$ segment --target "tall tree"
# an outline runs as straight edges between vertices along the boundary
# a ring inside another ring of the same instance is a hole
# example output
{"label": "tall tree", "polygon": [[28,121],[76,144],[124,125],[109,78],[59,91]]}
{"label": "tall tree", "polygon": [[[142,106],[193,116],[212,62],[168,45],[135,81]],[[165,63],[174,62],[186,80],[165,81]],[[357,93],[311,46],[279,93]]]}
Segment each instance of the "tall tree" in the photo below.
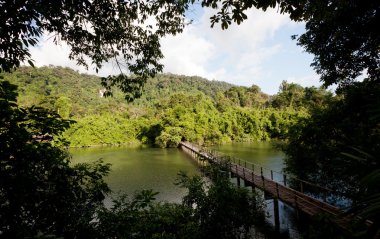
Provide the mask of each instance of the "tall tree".
{"label": "tall tree", "polygon": [[[180,2],[172,1],[110,1],[106,0],[94,1],[87,0],[81,1],[58,0],[50,1],[37,0],[27,1],[0,1],[0,7],[2,11],[0,25],[0,71],[9,71],[19,66],[23,61],[33,65],[29,47],[37,45],[44,34],[50,34],[56,44],[63,40],[71,47],[70,58],[76,60],[78,64],[88,67],[90,61],[97,71],[105,63],[113,60],[121,70],[121,74],[117,76],[109,76],[103,79],[103,84],[110,94],[111,86],[118,85],[126,94],[127,100],[139,95],[141,87],[148,77],[153,75],[162,70],[162,66],[158,61],[163,57],[160,48],[159,39],[168,34],[175,34],[182,31],[184,24],[184,15],[187,5]],[[125,73],[133,73],[136,77],[130,77]]]}
{"label": "tall tree", "polygon": [[109,166],[99,163],[91,165],[81,164],[74,167],[70,166],[69,156],[66,151],[52,145],[51,138],[54,134],[57,138],[59,133],[68,127],[70,122],[61,118],[57,114],[38,107],[24,108],[17,107],[16,99],[17,95],[15,86],[3,80],[0,84],[0,237],[9,238],[20,238],[50,235],[61,236],[71,238],[75,236],[83,237],[92,231],[90,223],[95,218],[95,211],[103,205],[104,196],[109,190],[103,178],[109,170]]}
{"label": "tall tree", "polygon": [[[288,13],[293,21],[306,21],[306,32],[298,36],[293,36],[306,51],[314,55],[313,66],[325,86],[338,85],[338,93],[343,98],[337,102],[332,102],[325,110],[319,109],[313,114],[310,121],[297,125],[294,129],[287,152],[289,156],[287,164],[295,167],[300,174],[327,183],[332,182],[333,187],[354,194],[359,186],[359,179],[372,171],[380,168],[380,163],[378,159],[362,160],[356,161],[343,159],[341,153],[347,152],[352,153],[353,149],[374,155],[378,155],[380,147],[378,143],[380,134],[379,127],[380,123],[378,114],[380,75],[380,32],[377,28],[380,24],[380,2],[369,0],[335,1],[331,0],[318,1],[304,0],[297,1],[267,0],[250,1],[246,0],[235,1],[223,0],[204,0],[203,6],[215,8],[220,7],[217,13],[211,17],[211,25],[220,24],[224,30],[234,21],[238,24],[247,19],[246,11],[253,7],[264,10],[276,7],[283,13]],[[356,82],[363,76],[367,79],[362,82]],[[379,218],[374,218],[375,224],[379,225]],[[311,97],[309,89],[306,97]],[[370,184],[363,187],[370,188]]]}
{"label": "tall tree", "polygon": [[293,83],[288,83],[287,81],[283,81],[280,86],[279,91],[279,92],[274,98],[272,104],[275,107],[281,107],[279,108],[286,107],[297,107],[302,105],[302,100],[304,96],[305,92],[303,87],[297,84]]}
{"label": "tall tree", "polygon": [[[78,64],[88,66],[87,57],[97,70],[106,62],[114,59],[119,66],[126,66],[128,72],[135,74],[138,78],[130,78],[125,74],[104,78],[103,84],[110,90],[112,85],[118,85],[123,91],[129,93],[126,97],[130,99],[137,95],[138,90],[148,77],[163,69],[159,61],[162,57],[160,49],[159,39],[167,34],[175,34],[182,31],[185,25],[185,12],[195,0],[181,1],[91,1],[87,0],[78,2],[63,0],[46,1],[34,0],[32,1],[1,1],[0,6],[3,11],[0,26],[2,30],[0,36],[0,70],[8,71],[26,61],[32,62],[28,46],[35,46],[44,32],[53,34],[55,42],[63,40],[71,46],[70,57],[77,60]],[[248,0],[231,1],[227,0],[201,0],[202,7],[218,8],[218,12],[211,18],[211,27],[219,22],[224,30],[234,21],[239,24],[247,18],[245,12],[251,8],[265,9],[278,7],[281,13],[287,13],[293,21],[306,21],[306,32],[297,38],[300,45],[315,56],[312,64],[326,86],[336,83],[342,86],[353,81],[366,72],[371,81],[378,81],[380,60],[378,49],[380,41],[380,34],[377,28],[380,22],[379,1],[366,0],[342,1],[317,1],[303,0],[299,1],[265,0],[252,1]],[[150,23],[153,15],[155,26]]]}
{"label": "tall tree", "polygon": [[278,0],[259,0],[255,1],[245,0],[236,1],[222,0],[203,0],[202,5],[206,7],[218,8],[218,12],[211,18],[211,26],[220,23],[222,28],[225,29],[233,22],[239,24],[247,18],[245,12],[251,8],[255,8],[264,10],[271,8],[278,7],[280,12],[289,14],[290,18],[295,21],[302,21],[306,22],[306,32],[299,36],[293,36],[304,49],[315,56],[312,65],[321,78],[325,86],[336,84],[343,86],[357,79],[364,73],[367,73],[369,80],[379,82],[380,70],[379,72],[380,58],[378,49],[380,44],[380,32],[377,30],[380,23],[380,2],[369,0],[337,1],[330,0],[320,1],[303,0],[297,1],[292,0],[288,1]]}

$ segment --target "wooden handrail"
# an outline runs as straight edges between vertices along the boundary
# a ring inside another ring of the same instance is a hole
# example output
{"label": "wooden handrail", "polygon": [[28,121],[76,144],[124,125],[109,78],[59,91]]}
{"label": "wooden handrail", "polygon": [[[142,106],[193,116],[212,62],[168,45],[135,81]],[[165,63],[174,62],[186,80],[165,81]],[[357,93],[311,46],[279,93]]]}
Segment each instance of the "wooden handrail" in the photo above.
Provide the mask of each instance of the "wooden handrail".
{"label": "wooden handrail", "polygon": [[[280,183],[273,179],[272,174],[270,179],[265,177],[264,178],[263,169],[265,167],[260,166],[260,174],[255,174],[253,165],[252,170],[244,166],[251,163],[245,161],[233,159],[228,161],[230,171],[237,175],[239,177],[259,187],[277,197],[287,203],[289,203],[309,214],[313,215],[320,212],[324,212],[334,216],[344,213],[340,209],[303,193]],[[215,163],[226,162],[225,158],[229,158],[230,157],[218,156],[217,153],[205,148],[196,146],[186,142],[182,142],[181,145]],[[309,182],[302,180],[304,184]]]}
{"label": "wooden handrail", "polygon": [[[192,145],[190,146],[194,151],[194,147],[198,148],[198,149],[216,156],[221,159],[226,158],[232,159],[232,162],[244,167],[249,168],[245,165],[252,165],[251,168],[255,169],[255,165],[256,167],[261,169],[262,170],[266,170],[272,174],[275,173],[279,175],[281,175],[284,180],[285,181],[278,180],[274,180],[277,182],[285,186],[286,186],[286,182],[285,180],[292,180],[297,181],[303,184],[306,184],[313,187],[325,192],[326,193],[330,193],[334,192],[334,193],[347,198],[348,199],[350,198],[346,195],[341,193],[336,192],[336,191],[326,187],[321,186],[317,184],[301,179],[298,178],[292,175],[281,172],[276,171],[265,167],[259,164],[253,163],[245,160],[223,155],[219,152],[214,151],[201,146],[194,146],[192,143],[188,142],[181,142],[182,145],[187,145],[185,146]],[[273,176],[270,178],[274,178]]]}

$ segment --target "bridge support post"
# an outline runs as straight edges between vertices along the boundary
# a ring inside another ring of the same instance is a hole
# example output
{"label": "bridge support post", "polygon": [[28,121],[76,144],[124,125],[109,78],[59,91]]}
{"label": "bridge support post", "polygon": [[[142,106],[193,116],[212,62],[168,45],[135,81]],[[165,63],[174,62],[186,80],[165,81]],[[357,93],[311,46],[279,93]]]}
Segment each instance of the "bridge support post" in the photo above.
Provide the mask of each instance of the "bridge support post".
{"label": "bridge support post", "polygon": [[[342,213],[339,209],[330,206],[326,203],[324,204],[320,201],[316,202],[316,199],[311,198],[304,194],[304,191],[310,183],[306,181],[300,180],[297,189],[300,191],[293,190],[288,187],[287,175],[283,174],[283,187],[279,181],[271,181],[264,176],[264,170],[265,168],[252,164],[252,170],[246,168],[247,164],[244,160],[244,165],[240,160],[238,165],[237,163],[238,159],[231,158],[232,163],[229,166],[229,171],[221,171],[226,176],[236,177],[238,187],[242,186],[241,183],[242,179],[245,187],[250,186],[252,187],[252,192],[256,193],[266,201],[269,200],[273,200],[273,219],[276,232],[280,232],[281,228],[279,210],[279,199],[293,208],[297,218],[301,221],[304,221],[304,216],[313,215],[315,210],[324,210],[331,215],[336,215]],[[220,156],[212,155],[207,150],[189,145],[185,142],[180,142],[181,149],[193,158],[197,163],[202,173],[205,173],[204,167],[208,165],[217,164],[224,160]],[[323,196],[324,201],[327,201],[330,190],[324,189]],[[270,175],[267,177],[273,180],[276,172],[269,169]],[[340,223],[336,225],[344,229],[344,225]],[[256,168],[257,174],[255,174],[255,166]]]}
{"label": "bridge support post", "polygon": [[252,182],[251,184],[252,192],[255,192],[255,184],[254,177],[254,173],[252,170],[251,174]]}
{"label": "bridge support post", "polygon": [[277,198],[275,198],[277,197],[273,198],[273,202],[274,216],[274,222],[275,230],[278,234],[280,231],[280,227],[279,210],[279,202]]}
{"label": "bridge support post", "polygon": [[274,195],[271,194],[265,191],[264,192],[264,200],[270,200],[274,198]]}
{"label": "bridge support post", "polygon": [[247,180],[244,179],[244,187],[253,187],[253,184]]}

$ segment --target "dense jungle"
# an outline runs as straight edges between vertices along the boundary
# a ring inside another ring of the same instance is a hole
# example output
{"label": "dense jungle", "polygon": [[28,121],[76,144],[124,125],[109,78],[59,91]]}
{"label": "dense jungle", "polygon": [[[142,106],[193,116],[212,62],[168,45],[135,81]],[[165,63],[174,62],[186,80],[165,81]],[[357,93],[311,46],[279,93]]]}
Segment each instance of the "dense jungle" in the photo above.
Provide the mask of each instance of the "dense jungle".
{"label": "dense jungle", "polygon": [[[302,238],[380,238],[380,165],[378,157],[380,150],[380,86],[379,81],[380,5],[379,1],[297,1],[267,0],[140,1],[62,1],[0,1],[1,14],[0,27],[0,238],[250,238],[257,231],[267,238],[280,238],[265,222],[264,203],[259,195],[231,183],[224,173],[228,165],[207,168],[206,177],[179,173],[176,183],[187,192],[180,203],[160,202],[155,200],[157,193],[152,190],[143,190],[133,195],[113,195],[105,180],[111,166],[101,160],[85,163],[72,164],[67,147],[99,146],[133,144],[145,144],[153,147],[174,148],[183,140],[205,146],[237,141],[281,141],[280,146],[285,154],[285,171],[303,180],[327,187],[337,195],[343,195],[350,199],[339,218],[348,215],[353,216],[343,231],[335,227],[332,219],[324,215],[312,219]],[[247,20],[247,12],[253,9],[265,10],[275,8],[278,13],[287,15],[291,21],[305,24],[305,33],[291,36],[301,48],[314,57],[311,64],[323,87],[306,87],[283,81],[275,95],[267,95],[257,86],[244,87],[216,81],[210,81],[194,76],[163,74],[162,53],[160,40],[170,35],[181,34],[192,22],[187,13],[194,4],[198,8],[214,10],[209,20],[211,27],[218,26],[223,30]],[[65,42],[70,48],[69,58],[87,69],[90,65],[97,71],[112,60],[119,70],[119,74],[100,77],[79,73],[71,69],[58,66],[35,67],[31,49],[38,46],[46,34],[50,34],[55,44]],[[104,206],[104,200],[112,195],[114,199],[111,207]],[[327,87],[333,87],[335,92],[327,91]]]}

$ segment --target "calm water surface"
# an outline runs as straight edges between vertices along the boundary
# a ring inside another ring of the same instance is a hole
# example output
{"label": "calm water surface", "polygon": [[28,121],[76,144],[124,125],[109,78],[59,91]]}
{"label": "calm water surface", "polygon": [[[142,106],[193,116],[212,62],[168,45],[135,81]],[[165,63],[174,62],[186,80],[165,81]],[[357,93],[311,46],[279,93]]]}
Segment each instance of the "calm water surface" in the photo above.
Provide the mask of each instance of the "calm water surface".
{"label": "calm water surface", "polygon": [[[152,189],[160,193],[157,198],[161,200],[174,201],[179,201],[182,196],[184,191],[174,185],[178,172],[183,171],[191,175],[200,173],[190,157],[179,149],[167,149],[155,148],[137,145],[131,146],[113,147],[79,148],[70,150],[73,158],[73,163],[91,162],[100,159],[107,163],[112,163],[111,171],[106,180],[110,187],[115,192],[120,192],[132,194],[136,191],[147,189]],[[271,143],[267,142],[258,142],[254,143],[233,143],[216,146],[211,147],[218,151],[240,159],[255,163],[277,171],[281,171],[283,167],[283,153],[273,147]]]}
{"label": "calm water surface", "polygon": [[121,192],[131,195],[135,192],[145,189],[152,189],[160,193],[156,199],[173,202],[179,202],[186,191],[174,185],[178,172],[183,171],[191,175],[197,174],[199,172],[187,154],[177,149],[169,149],[153,148],[141,146],[127,146],[123,147],[108,147],[72,149],[70,151],[73,157],[73,163],[90,162],[102,158],[104,162],[112,164],[110,173],[106,180],[113,192]]}
{"label": "calm water surface", "polygon": [[[114,192],[120,192],[132,194],[136,191],[146,189],[152,189],[161,193],[156,197],[161,200],[174,201],[179,201],[182,196],[184,191],[174,185],[175,180],[179,171],[184,171],[191,175],[199,173],[189,156],[178,149],[167,149],[155,148],[133,145],[135,146],[85,148],[71,149],[70,151],[73,157],[73,163],[90,162],[102,158],[104,162],[112,164],[111,171],[106,180]],[[281,171],[283,167],[283,153],[275,149],[269,142],[259,142],[255,143],[234,143],[217,146],[213,146],[212,148],[223,153],[276,170]]]}
{"label": "calm water surface", "polygon": [[[284,153],[281,151],[275,148],[273,144],[269,142],[257,142],[253,143],[245,142],[240,142],[238,143],[233,143],[209,147],[217,151],[235,158],[239,159],[255,164],[254,169],[256,173],[260,173],[261,167],[263,168],[263,173],[267,178],[271,178],[271,169],[275,181],[283,181],[283,175],[281,174],[284,168]],[[295,210],[280,201],[279,202],[279,207],[280,229],[282,232],[287,233],[290,238],[299,238],[299,231],[295,217]],[[268,218],[267,218],[270,223],[274,223],[273,200],[266,198],[268,200],[265,200]],[[247,168],[252,168],[251,164],[247,163]],[[260,190],[255,190],[259,193],[261,193],[264,199],[264,196]]]}
{"label": "calm water surface", "polygon": [[220,145],[209,147],[217,151],[233,157],[257,164],[263,166],[267,170],[271,169],[275,171],[281,172],[284,167],[283,158],[284,160],[284,153],[281,151],[275,148],[271,142],[256,142],[252,143],[246,142],[235,142],[237,143],[232,143]]}
{"label": "calm water surface", "polygon": [[[106,147],[92,148],[70,149],[73,157],[73,163],[77,163],[90,162],[99,159],[112,164],[111,171],[106,180],[113,192],[121,192],[131,195],[135,192],[145,189],[152,189],[158,192],[157,199],[172,202],[180,202],[182,197],[186,192],[174,184],[179,171],[184,171],[191,175],[200,173],[195,165],[189,155],[178,149],[165,149],[140,146],[126,146],[122,147]],[[211,147],[211,148],[228,155],[263,166],[265,175],[269,173],[266,169],[270,169],[281,172],[284,166],[283,162],[284,154],[280,151],[274,148],[272,144],[268,142],[257,142],[255,143],[233,143],[216,146]],[[281,228],[284,230],[292,230],[293,227],[291,219],[293,210],[280,202],[280,214]],[[269,216],[268,220],[273,220],[272,200],[267,200],[267,211]],[[275,173],[273,177],[277,177]],[[106,201],[106,204],[110,203]]]}

